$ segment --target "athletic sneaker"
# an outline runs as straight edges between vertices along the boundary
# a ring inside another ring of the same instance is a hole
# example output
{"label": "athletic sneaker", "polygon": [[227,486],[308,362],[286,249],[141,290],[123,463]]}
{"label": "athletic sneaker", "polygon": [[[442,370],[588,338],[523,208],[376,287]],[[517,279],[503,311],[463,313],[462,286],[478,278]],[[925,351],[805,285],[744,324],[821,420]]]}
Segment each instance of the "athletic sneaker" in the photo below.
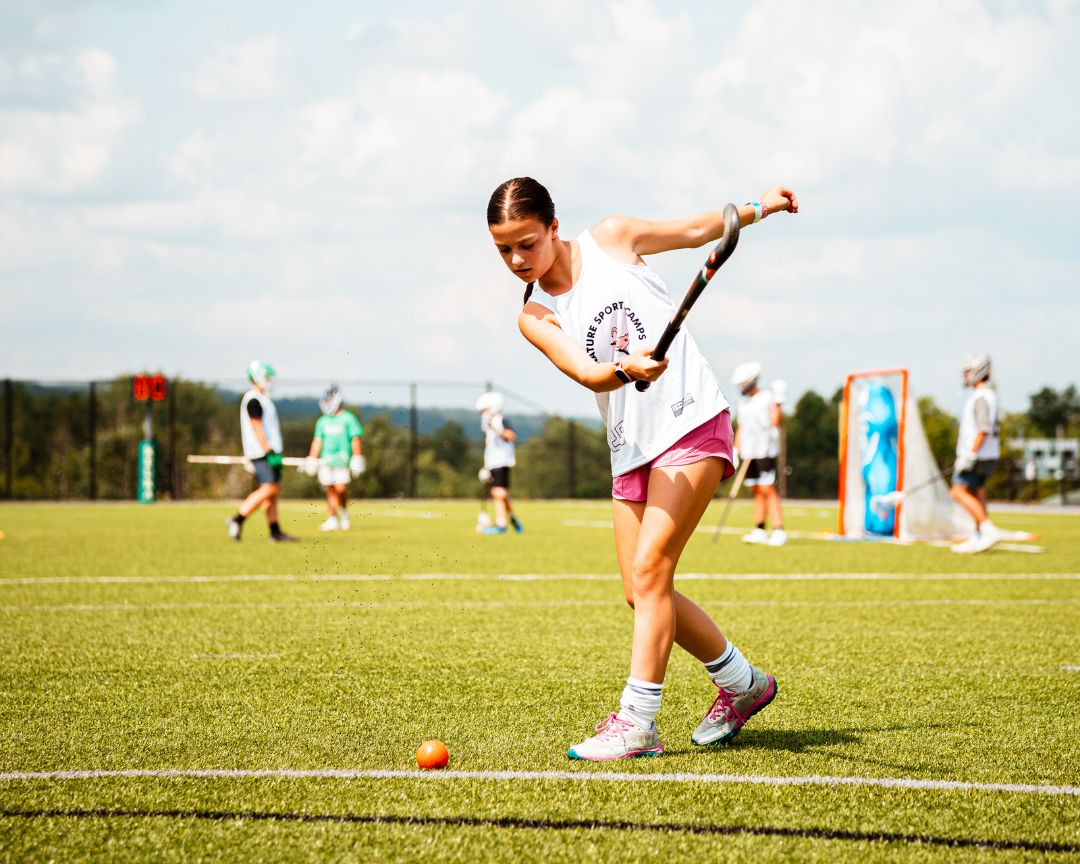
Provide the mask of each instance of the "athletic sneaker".
{"label": "athletic sneaker", "polygon": [[777,547],[785,545],[788,539],[788,535],[784,529],[780,528],[781,529],[774,529],[769,537],[768,542],[769,546]]}
{"label": "athletic sneaker", "polygon": [[241,541],[242,523],[231,517],[227,521],[227,528],[229,536],[236,541]]}
{"label": "athletic sneaker", "polygon": [[339,520],[334,516],[329,516],[320,526],[320,531],[327,532],[339,530]]}
{"label": "athletic sneaker", "polygon": [[743,694],[735,694],[718,687],[718,694],[704,718],[692,735],[693,743],[701,746],[726,743],[732,739],[752,715],[758,712],[770,703],[776,695],[777,687],[774,677],[751,665],[752,681],[750,689]]}
{"label": "athletic sneaker", "polygon": [[755,527],[752,531],[742,537],[742,541],[746,543],[757,544],[767,544],[769,541],[769,535],[764,529]]}
{"label": "athletic sneaker", "polygon": [[510,516],[510,521],[516,533],[523,533],[524,529],[522,523],[513,515]]}
{"label": "athletic sneaker", "polygon": [[980,531],[964,541],[951,547],[952,551],[959,554],[975,554],[988,550],[1002,539],[1000,531],[991,523],[983,523]]}
{"label": "athletic sneaker", "polygon": [[504,526],[493,525],[484,529],[482,533],[486,535],[503,535],[507,534],[508,529]]}
{"label": "athletic sneaker", "polygon": [[340,511],[338,519],[341,531],[346,531],[350,530],[350,519],[348,513],[344,511]]}
{"label": "athletic sneaker", "polygon": [[628,758],[657,756],[665,752],[654,723],[652,730],[645,730],[630,721],[619,718],[614,711],[604,720],[595,726],[597,734],[570,748],[567,753],[569,760],[606,761]]}

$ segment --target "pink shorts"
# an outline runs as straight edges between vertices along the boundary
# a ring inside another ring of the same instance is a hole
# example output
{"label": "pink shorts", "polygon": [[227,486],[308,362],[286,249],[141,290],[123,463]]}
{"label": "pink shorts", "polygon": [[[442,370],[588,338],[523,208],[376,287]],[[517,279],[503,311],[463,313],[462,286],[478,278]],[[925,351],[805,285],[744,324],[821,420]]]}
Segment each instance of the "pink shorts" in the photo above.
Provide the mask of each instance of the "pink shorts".
{"label": "pink shorts", "polygon": [[730,412],[726,409],[719,414],[695,428],[650,462],[621,475],[613,477],[612,496],[617,499],[638,502],[646,502],[650,471],[654,468],[692,464],[708,458],[717,457],[724,460],[723,479],[730,477],[734,472],[732,461],[732,448],[733,436]]}

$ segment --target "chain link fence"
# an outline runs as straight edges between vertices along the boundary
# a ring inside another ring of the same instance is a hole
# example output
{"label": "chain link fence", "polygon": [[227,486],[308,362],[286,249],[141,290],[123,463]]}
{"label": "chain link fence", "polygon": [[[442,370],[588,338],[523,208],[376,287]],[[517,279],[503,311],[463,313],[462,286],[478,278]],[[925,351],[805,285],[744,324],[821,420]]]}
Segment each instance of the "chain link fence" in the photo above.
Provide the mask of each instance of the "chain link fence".
{"label": "chain link fence", "polygon": [[[140,443],[149,431],[155,447],[154,483],[158,499],[238,498],[251,489],[252,478],[239,466],[188,464],[187,455],[240,455],[239,404],[248,382],[235,377],[200,381],[169,378],[163,400],[139,402],[132,397],[133,377],[94,381],[4,380],[0,397],[0,496],[8,500],[61,499],[122,500],[138,497]],[[496,389],[504,395],[507,413],[520,437],[514,491],[529,497],[590,497],[610,492],[606,441],[599,423],[558,417],[524,396],[489,381],[375,381],[337,381],[365,427],[364,448],[369,470],[353,483],[356,492],[367,497],[470,497],[478,494],[483,445],[475,399],[485,390]],[[330,381],[277,379],[274,390],[287,455],[302,456],[308,452],[318,411],[318,398]],[[283,494],[300,497],[321,495],[317,481],[295,471],[284,472]]]}

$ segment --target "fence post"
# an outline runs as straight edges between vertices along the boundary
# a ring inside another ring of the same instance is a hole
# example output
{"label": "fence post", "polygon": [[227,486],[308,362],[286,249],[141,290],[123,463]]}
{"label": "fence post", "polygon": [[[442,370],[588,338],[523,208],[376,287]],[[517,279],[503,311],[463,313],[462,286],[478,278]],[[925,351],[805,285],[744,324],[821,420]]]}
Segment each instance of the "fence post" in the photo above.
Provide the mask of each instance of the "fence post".
{"label": "fence post", "polygon": [[14,391],[12,379],[5,379],[5,465],[6,469],[5,478],[5,497],[10,501],[13,497],[13,476],[14,472],[13,457],[13,447],[14,425],[13,421],[14,407]]}
{"label": "fence post", "polygon": [[167,401],[169,435],[168,442],[168,488],[170,499],[175,500],[179,497],[176,470],[176,446],[177,426],[176,407],[178,382],[174,379],[170,384]]}
{"label": "fence post", "polygon": [[568,497],[572,499],[576,497],[576,425],[572,419],[569,419],[567,427],[567,448],[568,462],[567,466],[568,480]]}
{"label": "fence post", "polygon": [[88,500],[96,500],[97,496],[96,469],[96,423],[97,419],[96,404],[96,382],[92,381],[89,383],[88,404],[88,444],[89,448],[88,469]]}
{"label": "fence post", "polygon": [[409,465],[408,498],[416,498],[417,463],[418,447],[418,420],[417,397],[417,386],[416,382],[410,382],[409,443]]}

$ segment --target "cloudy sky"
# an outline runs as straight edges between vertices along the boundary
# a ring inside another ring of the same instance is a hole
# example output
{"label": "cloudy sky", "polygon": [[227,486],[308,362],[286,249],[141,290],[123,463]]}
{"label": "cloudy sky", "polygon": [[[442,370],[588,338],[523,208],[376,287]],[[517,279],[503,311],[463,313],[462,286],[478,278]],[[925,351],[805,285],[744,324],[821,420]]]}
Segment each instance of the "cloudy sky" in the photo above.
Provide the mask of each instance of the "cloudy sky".
{"label": "cloudy sky", "polygon": [[[800,216],[779,215],[745,232],[737,253],[693,313],[691,329],[725,380],[736,362],[756,358],[794,390],[833,391],[848,371],[901,364],[912,369],[914,388],[957,410],[960,359],[973,349],[991,352],[1006,408],[1023,408],[1031,391],[1080,379],[1080,216],[1079,2],[935,0],[924,2],[680,2],[676,0],[547,0],[543,2],[206,2],[3,0],[0,9],[0,376],[87,378],[152,367],[192,377],[235,378],[253,356],[269,358],[286,378],[496,379],[555,411],[591,415],[591,396],[551,368],[515,330],[522,286],[504,269],[485,230],[484,209],[493,186],[513,175],[532,174],[551,188],[566,235],[615,212],[666,219],[749,199],[780,181],[800,194]],[[703,253],[680,251],[651,261],[680,297]]]}

